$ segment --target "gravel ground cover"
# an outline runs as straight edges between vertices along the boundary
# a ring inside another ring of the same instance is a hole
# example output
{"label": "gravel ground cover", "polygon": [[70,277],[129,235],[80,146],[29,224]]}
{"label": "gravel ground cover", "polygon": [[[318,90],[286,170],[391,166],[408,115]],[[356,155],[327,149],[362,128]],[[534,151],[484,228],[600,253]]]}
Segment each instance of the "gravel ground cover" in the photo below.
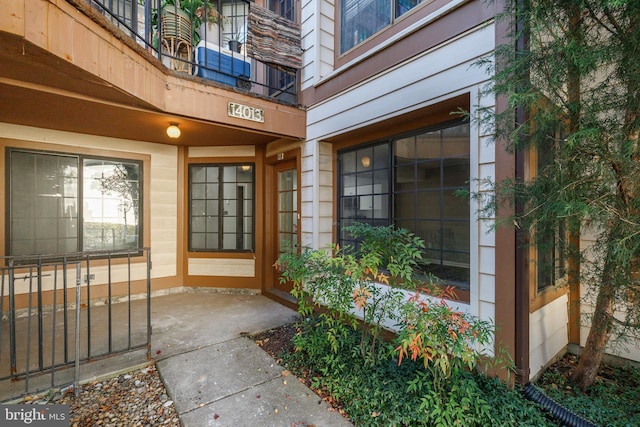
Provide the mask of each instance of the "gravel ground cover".
{"label": "gravel ground cover", "polygon": [[81,386],[77,399],[71,389],[59,391],[44,396],[36,397],[28,396],[24,398],[24,403],[40,404],[45,403],[66,404],[70,405],[70,426],[75,427],[103,426],[107,427],[124,426],[128,427],[141,426],[161,426],[180,427],[180,422],[173,403],[167,394],[166,390],[155,366],[151,366],[99,381],[89,382]]}

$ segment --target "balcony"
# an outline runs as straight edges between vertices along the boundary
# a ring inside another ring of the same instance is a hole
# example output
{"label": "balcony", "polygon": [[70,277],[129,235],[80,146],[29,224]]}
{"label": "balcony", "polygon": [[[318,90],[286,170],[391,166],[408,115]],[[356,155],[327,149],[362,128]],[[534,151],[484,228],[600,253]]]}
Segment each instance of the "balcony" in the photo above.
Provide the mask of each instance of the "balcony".
{"label": "balcony", "polygon": [[[245,0],[86,0],[92,7],[170,69],[182,75],[196,77],[212,84],[258,95],[296,106],[298,98],[297,64],[301,55],[299,26],[278,15],[260,8]],[[289,17],[296,16],[290,10]]]}

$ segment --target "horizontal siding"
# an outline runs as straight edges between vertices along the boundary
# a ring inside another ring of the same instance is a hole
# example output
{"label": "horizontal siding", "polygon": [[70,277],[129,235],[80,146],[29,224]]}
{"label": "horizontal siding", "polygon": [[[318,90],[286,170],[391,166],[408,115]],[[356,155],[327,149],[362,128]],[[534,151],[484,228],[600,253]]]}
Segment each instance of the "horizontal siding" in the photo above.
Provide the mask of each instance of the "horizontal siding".
{"label": "horizontal siding", "polygon": [[[334,218],[333,201],[334,197],[333,180],[333,166],[332,155],[333,149],[331,144],[327,143],[319,143],[319,196],[316,211],[318,213],[319,227],[317,239],[318,244],[318,248],[326,248],[334,242],[333,229]],[[319,208],[324,205],[324,209]]]}
{"label": "horizontal siding", "polygon": [[[486,79],[484,70],[471,66],[475,59],[490,52],[494,44],[493,25],[478,29],[463,37],[446,44],[436,49],[351,88],[332,98],[309,108],[307,118],[307,139],[320,139],[346,132],[386,118],[390,115],[395,115],[434,103]],[[486,47],[484,51],[478,51],[478,46]]]}
{"label": "horizontal siding", "polygon": [[[607,347],[607,353],[616,356],[635,361],[640,362],[640,340],[630,340],[626,342],[620,340],[616,334],[613,334]],[[590,330],[590,319],[595,307],[595,292],[590,292],[589,288],[584,285],[581,289],[581,306],[582,312],[580,334],[581,341],[580,345],[584,346]],[[596,230],[584,226],[581,232],[581,250],[583,251],[592,246],[596,238]],[[617,318],[623,318],[621,314]]]}
{"label": "horizontal siding", "polygon": [[312,86],[319,81],[322,77],[331,73],[334,68],[334,33],[336,32],[335,23],[335,3],[331,0],[313,0],[303,3],[301,12],[302,18],[302,46],[304,51],[303,56],[303,65],[301,75],[301,89],[303,90]]}
{"label": "horizontal siding", "polygon": [[242,146],[227,146],[205,147],[189,147],[188,152],[190,158],[207,157],[255,157],[255,146],[244,145]]}
{"label": "horizontal siding", "polygon": [[217,258],[213,259],[209,258],[191,258],[188,262],[188,274],[191,276],[213,276],[236,277],[255,277],[255,260],[251,259],[231,259]]}
{"label": "horizontal siding", "polygon": [[530,378],[534,377],[557,355],[563,351],[568,343],[568,300],[567,295],[564,295],[530,314],[529,342],[530,350]]}

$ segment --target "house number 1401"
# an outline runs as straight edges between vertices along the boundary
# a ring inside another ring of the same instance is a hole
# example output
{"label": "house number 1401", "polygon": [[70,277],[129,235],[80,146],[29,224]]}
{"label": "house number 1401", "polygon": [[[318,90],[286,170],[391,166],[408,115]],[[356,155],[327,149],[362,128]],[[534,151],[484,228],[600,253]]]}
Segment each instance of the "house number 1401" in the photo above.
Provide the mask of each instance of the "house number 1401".
{"label": "house number 1401", "polygon": [[234,117],[246,120],[254,121],[264,123],[264,110],[232,102],[228,102],[228,116]]}

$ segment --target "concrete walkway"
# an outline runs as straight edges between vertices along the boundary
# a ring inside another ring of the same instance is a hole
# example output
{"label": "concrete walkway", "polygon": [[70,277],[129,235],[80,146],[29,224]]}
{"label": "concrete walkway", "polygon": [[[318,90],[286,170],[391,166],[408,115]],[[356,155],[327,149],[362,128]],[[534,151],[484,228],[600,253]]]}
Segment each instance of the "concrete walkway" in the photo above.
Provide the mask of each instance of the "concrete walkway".
{"label": "concrete walkway", "polygon": [[[296,312],[266,297],[259,295],[221,293],[188,288],[185,292],[155,297],[151,301],[152,337],[151,353],[153,360],[148,360],[146,347],[131,352],[99,359],[80,365],[79,379],[81,383],[98,380],[134,370],[155,362],[184,427],[218,426],[223,427],[311,427],[351,426],[348,422],[293,376],[289,374],[247,336],[292,322],[298,317]],[[144,342],[146,335],[146,307],[143,299],[132,303],[132,321],[129,327],[126,304],[114,304],[114,330],[126,331],[130,326],[135,342]],[[49,374],[30,377],[30,382],[5,380],[0,383],[0,401],[4,402],[26,393],[25,386],[34,391],[48,389],[52,381]],[[92,308],[94,342],[106,345],[106,306]],[[74,369],[65,369],[55,373],[56,384],[71,384],[74,379]],[[126,333],[119,334],[114,348],[126,348]],[[54,326],[49,312],[46,318],[47,331]],[[20,360],[18,366],[24,366],[25,360]],[[60,353],[62,345],[55,348]],[[58,325],[56,333],[62,328]]]}
{"label": "concrete walkway", "polygon": [[196,292],[158,297],[152,299],[152,353],[157,361],[157,366],[184,427],[223,426],[243,427],[350,426],[348,422],[293,376],[289,374],[247,336],[294,321],[298,313],[263,296]]}

